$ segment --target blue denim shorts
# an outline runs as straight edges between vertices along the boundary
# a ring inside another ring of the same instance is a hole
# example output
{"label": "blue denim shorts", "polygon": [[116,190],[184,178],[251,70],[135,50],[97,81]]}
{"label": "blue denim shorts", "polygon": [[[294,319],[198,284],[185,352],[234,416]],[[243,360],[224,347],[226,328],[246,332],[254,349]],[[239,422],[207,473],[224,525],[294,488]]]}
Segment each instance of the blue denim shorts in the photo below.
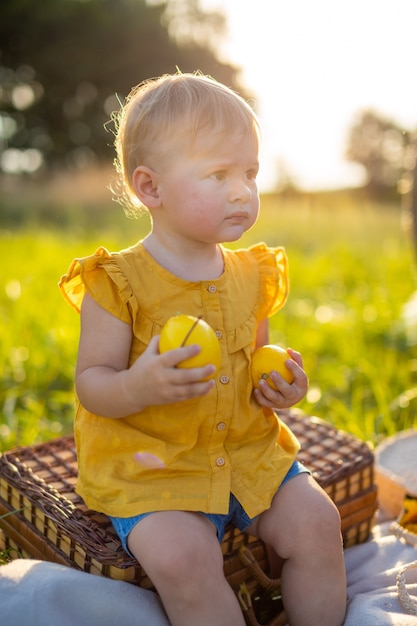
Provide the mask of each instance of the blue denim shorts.
{"label": "blue denim shorts", "polygon": [[[252,523],[256,518],[250,518],[233,494],[230,494],[229,511],[227,514],[221,514],[199,513],[211,521],[217,529],[218,542],[222,542],[227,524],[231,521],[240,531],[244,532]],[[144,518],[153,513],[149,512],[126,518],[109,517],[121,541],[122,545],[126,552],[132,556],[127,546],[128,535],[136,524]],[[310,470],[298,461],[294,461],[279,487],[280,488],[290,480],[301,473],[306,473],[311,474]]]}

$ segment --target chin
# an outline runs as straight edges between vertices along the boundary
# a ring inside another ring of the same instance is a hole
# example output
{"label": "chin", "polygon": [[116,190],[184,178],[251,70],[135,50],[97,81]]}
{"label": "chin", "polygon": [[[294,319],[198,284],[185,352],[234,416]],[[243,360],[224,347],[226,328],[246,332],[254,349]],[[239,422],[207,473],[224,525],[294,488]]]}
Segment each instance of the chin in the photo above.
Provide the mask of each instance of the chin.
{"label": "chin", "polygon": [[233,242],[239,240],[248,229],[240,225],[228,230],[228,231],[225,235],[224,242]]}

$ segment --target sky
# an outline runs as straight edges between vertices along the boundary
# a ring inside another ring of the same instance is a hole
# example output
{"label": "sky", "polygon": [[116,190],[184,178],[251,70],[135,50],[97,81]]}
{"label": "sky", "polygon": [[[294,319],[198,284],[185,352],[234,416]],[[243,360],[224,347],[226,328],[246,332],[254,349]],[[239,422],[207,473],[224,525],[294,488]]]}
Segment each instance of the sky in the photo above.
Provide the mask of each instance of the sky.
{"label": "sky", "polygon": [[242,68],[241,80],[255,97],[257,110],[262,126],[261,167],[259,181],[261,191],[271,190],[276,185],[280,168],[300,187],[307,190],[329,189],[360,185],[363,181],[363,169],[356,164],[348,163],[344,157],[349,130],[360,112],[369,108],[407,130],[417,131],[417,0],[201,0],[202,7],[221,11],[227,15],[228,33],[218,51],[220,57]]}

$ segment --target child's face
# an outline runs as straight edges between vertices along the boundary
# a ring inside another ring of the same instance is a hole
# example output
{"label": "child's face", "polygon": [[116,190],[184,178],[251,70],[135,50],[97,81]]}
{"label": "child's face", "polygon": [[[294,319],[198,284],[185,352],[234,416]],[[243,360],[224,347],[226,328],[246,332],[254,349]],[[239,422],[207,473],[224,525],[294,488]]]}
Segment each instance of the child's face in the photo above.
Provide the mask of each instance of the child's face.
{"label": "child's face", "polygon": [[174,155],[162,168],[158,173],[158,188],[162,205],[153,212],[154,226],[170,230],[173,235],[185,240],[203,243],[215,243],[235,241],[256,222],[259,210],[259,197],[256,180],[258,169],[258,139],[255,132],[251,133],[230,135],[226,137],[204,133],[199,133],[190,147]]}

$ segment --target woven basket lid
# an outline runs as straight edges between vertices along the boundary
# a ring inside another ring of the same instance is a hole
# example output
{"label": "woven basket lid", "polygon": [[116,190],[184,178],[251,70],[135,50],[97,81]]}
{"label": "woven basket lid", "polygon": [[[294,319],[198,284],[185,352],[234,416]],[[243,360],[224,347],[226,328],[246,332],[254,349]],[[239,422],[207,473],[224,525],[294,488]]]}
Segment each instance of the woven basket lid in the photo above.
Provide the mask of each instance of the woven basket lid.
{"label": "woven basket lid", "polygon": [[417,497],[417,429],[410,429],[401,432],[383,441],[375,450],[375,463],[377,471],[382,473],[389,478],[403,487],[410,496]]}

